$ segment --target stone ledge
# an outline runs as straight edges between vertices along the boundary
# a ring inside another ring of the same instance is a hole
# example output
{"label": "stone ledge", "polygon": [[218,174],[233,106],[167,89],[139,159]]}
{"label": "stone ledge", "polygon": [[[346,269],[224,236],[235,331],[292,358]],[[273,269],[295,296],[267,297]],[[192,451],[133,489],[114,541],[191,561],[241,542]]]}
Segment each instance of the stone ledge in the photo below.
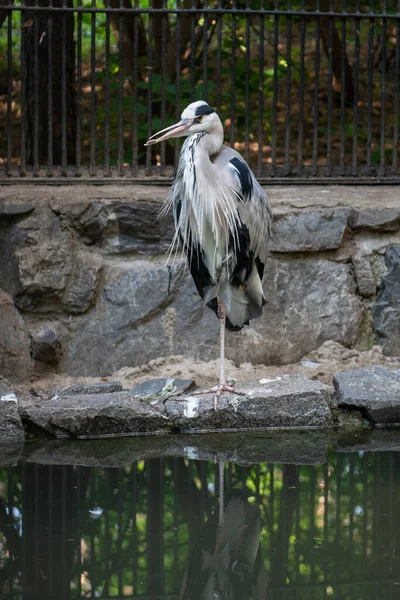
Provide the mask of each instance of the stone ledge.
{"label": "stone ledge", "polygon": [[294,428],[332,428],[334,424],[330,408],[333,402],[333,391],[327,386],[317,381],[312,381],[300,375],[284,375],[273,380],[269,379],[254,380],[237,384],[235,388],[240,395],[232,394],[222,395],[218,402],[218,410],[214,411],[214,394],[190,395],[169,398],[165,403],[166,413],[179,431],[231,429]]}
{"label": "stone ledge", "polygon": [[214,411],[214,393],[196,394],[176,395],[177,390],[184,392],[192,387],[193,381],[172,380],[166,386],[166,380],[154,380],[128,391],[113,391],[113,386],[104,389],[104,393],[93,393],[93,385],[89,386],[84,394],[85,388],[73,387],[70,394],[65,389],[55,393],[50,399],[28,403],[21,408],[21,417],[28,430],[41,431],[56,437],[85,438],[217,430],[248,430],[274,428],[280,429],[289,428],[331,428],[335,426],[332,410],[335,405],[332,388],[298,375],[284,375],[273,380],[263,379],[240,383],[236,387],[238,394],[223,395],[218,401],[218,410]]}
{"label": "stone ledge", "polygon": [[358,410],[375,426],[400,426],[400,371],[392,371],[383,367],[369,367],[335,374],[334,381],[339,408],[349,408]]}
{"label": "stone ledge", "polygon": [[[28,434],[32,437],[43,435],[58,438],[87,439],[194,432],[198,433],[246,431],[246,437],[256,431],[316,429],[320,430],[361,431],[372,426],[392,426],[400,423],[400,372],[380,367],[369,367],[335,374],[335,389],[320,382],[300,375],[284,375],[270,379],[258,379],[236,383],[237,393],[222,395],[218,402],[218,411],[214,410],[214,393],[193,394],[193,380],[161,379],[147,381],[129,390],[122,390],[119,381],[102,382],[86,384],[80,383],[56,391],[50,397],[42,398],[26,394],[21,396],[17,412],[17,402],[14,391],[5,380],[1,380],[8,397],[11,393],[14,399],[12,408],[18,419],[14,429],[9,431],[9,439],[23,440],[21,418]],[[6,430],[2,442],[8,437]]]}

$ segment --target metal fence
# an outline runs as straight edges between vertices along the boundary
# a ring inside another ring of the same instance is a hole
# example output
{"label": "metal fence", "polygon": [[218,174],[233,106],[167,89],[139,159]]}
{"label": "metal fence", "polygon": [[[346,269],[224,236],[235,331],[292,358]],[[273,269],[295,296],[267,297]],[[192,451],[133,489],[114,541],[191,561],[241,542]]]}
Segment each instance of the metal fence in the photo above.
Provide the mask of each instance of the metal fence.
{"label": "metal fence", "polygon": [[[196,545],[207,550],[205,530],[213,521],[221,484],[219,467],[215,463],[164,458],[141,461],[118,468],[51,466],[23,463],[18,469],[0,470],[0,597],[5,598],[33,598],[67,600],[74,598],[178,598],[185,573],[201,572],[201,560],[196,562]],[[347,600],[393,600],[398,597],[400,565],[399,536],[399,455],[394,453],[331,454],[329,463],[315,466],[280,464],[265,464],[249,467],[225,464],[225,507],[233,490],[240,491],[251,505],[260,506],[262,529],[259,535],[260,569],[266,569],[267,598],[271,600],[318,600],[331,597]],[[254,540],[246,549],[254,553]],[[257,570],[253,583],[261,579]]]}
{"label": "metal fence", "polygon": [[158,182],[172,177],[180,145],[164,143],[158,148],[143,147],[149,134],[175,121],[190,100],[205,98],[219,113],[225,126],[226,142],[238,149],[264,183],[280,181],[331,182],[400,182],[399,147],[400,0],[260,0],[218,0],[203,2],[196,0],[52,0],[0,0],[0,176],[3,181],[33,180]]}

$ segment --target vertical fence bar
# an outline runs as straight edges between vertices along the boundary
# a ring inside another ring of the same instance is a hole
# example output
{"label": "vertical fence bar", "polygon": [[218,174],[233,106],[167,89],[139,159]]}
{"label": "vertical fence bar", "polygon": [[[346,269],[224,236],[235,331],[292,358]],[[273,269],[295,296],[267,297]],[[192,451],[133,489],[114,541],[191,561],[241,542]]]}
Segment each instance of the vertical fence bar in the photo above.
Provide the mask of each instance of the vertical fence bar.
{"label": "vertical fence bar", "polygon": [[203,58],[202,62],[203,80],[203,99],[208,102],[208,40],[209,18],[208,13],[204,13],[203,39],[203,53],[202,58]]}
{"label": "vertical fence bar", "polygon": [[[284,175],[289,175],[291,168],[290,158],[291,108],[291,98],[292,76],[292,18],[289,14],[287,17],[286,30],[286,53],[287,65],[285,83],[285,102],[286,106],[285,113],[285,137],[284,160]],[[292,0],[288,0],[288,10],[292,10]]]}
{"label": "vertical fence bar", "polygon": [[[250,37],[250,15],[246,13],[245,38],[245,149],[244,153],[246,161],[249,161],[250,126],[250,63],[251,44]],[[249,0],[247,0],[246,8],[248,11],[250,7]]]}
{"label": "vertical fence bar", "polygon": [[47,99],[48,108],[47,125],[48,132],[47,157],[47,172],[48,176],[54,176],[53,155],[53,32],[53,15],[50,11],[48,18],[48,76]]}
{"label": "vertical fence bar", "polygon": [[[76,93],[76,164],[75,164],[77,176],[81,176],[81,142],[82,134],[81,136],[82,116],[82,12],[77,12],[77,33],[76,50],[77,54]],[[78,8],[82,6],[82,0],[78,0]]]}
{"label": "vertical fence bar", "polygon": [[[328,177],[332,175],[332,131],[333,123],[332,125],[333,117],[333,92],[332,88],[333,80],[333,59],[332,55],[333,41],[333,34],[334,22],[333,17],[329,17],[328,46],[329,44],[328,57],[328,104],[327,127],[327,138],[326,161],[327,166],[326,173]],[[333,0],[330,0],[330,13],[333,9]]]}
{"label": "vertical fence bar", "polygon": [[[381,105],[380,116],[381,116],[380,123],[380,165],[379,174],[384,177],[385,174],[386,166],[385,151],[385,145],[386,135],[385,137],[386,117],[385,107],[386,101],[386,60],[387,30],[387,19],[385,16],[382,20],[382,38],[381,61],[381,92],[380,101]],[[387,13],[387,0],[383,0],[383,13]],[[397,45],[399,42],[397,39]]]}
{"label": "vertical fence bar", "polygon": [[[304,93],[305,71],[305,66],[304,62],[305,58],[305,33],[306,29],[305,24],[305,16],[301,16],[300,43],[300,79],[299,102],[298,138],[298,154],[297,169],[298,175],[303,175],[303,151],[304,129]],[[304,11],[305,5],[305,0],[301,0],[301,10]]]}
{"label": "vertical fence bar", "polygon": [[[394,81],[394,101],[393,116],[394,120],[393,127],[393,151],[392,160],[393,174],[398,175],[398,154],[399,132],[399,98],[400,90],[399,86],[400,72],[400,22],[397,18],[396,23],[396,39],[395,58]],[[397,0],[397,12],[400,13],[400,0]]]}
{"label": "vertical fence bar", "polygon": [[[124,99],[124,43],[123,45],[124,37],[124,14],[122,11],[119,15],[119,39],[118,43],[119,57],[118,88],[119,97],[118,100],[118,175],[123,176],[124,150],[123,129]],[[123,0],[120,0],[120,7],[124,8]],[[151,39],[148,44],[151,45]]]}
{"label": "vertical fence bar", "polygon": [[[315,35],[315,70],[314,93],[314,112],[313,135],[312,171],[313,176],[317,175],[318,154],[319,126],[319,100],[320,78],[320,20],[319,16],[316,16]],[[319,0],[317,0],[317,12],[319,12],[320,6]]]}
{"label": "vertical fence bar", "polygon": [[[152,120],[153,106],[152,73],[153,51],[152,45],[153,43],[153,17],[151,11],[148,14],[148,35],[147,58],[147,137],[149,138],[152,133]],[[152,169],[152,148],[147,146],[146,153],[146,174],[150,176]],[[153,5],[152,0],[149,0],[149,9],[151,9]]]}
{"label": "vertical fence bar", "polygon": [[[34,12],[33,19],[33,63],[34,91],[33,130],[33,175],[38,177],[39,173],[39,14]],[[35,2],[35,6],[37,6],[37,0]]]}
{"label": "vertical fence bar", "polygon": [[236,77],[236,50],[237,46],[236,43],[237,39],[236,24],[237,26],[235,13],[236,7],[236,0],[232,0],[231,29],[232,50],[231,53],[231,86],[230,109],[230,143],[231,147],[234,147],[235,137],[235,121],[236,115],[235,111],[236,95],[236,89],[235,85]]}
{"label": "vertical fence bar", "polygon": [[[345,175],[345,134],[346,112],[346,87],[350,82],[346,82],[346,19],[344,15],[341,19],[341,80],[340,87],[341,85],[340,94],[340,130],[339,153],[339,159],[340,175]],[[346,0],[342,0],[342,13],[346,14]]]}
{"label": "vertical fence bar", "polygon": [[[95,90],[96,76],[96,13],[94,10],[91,15],[91,50],[90,54],[91,68],[91,78],[90,76],[91,88],[90,102],[91,108],[91,125],[90,148],[90,175],[94,176],[96,173],[96,94]],[[92,8],[96,8],[96,0],[92,0]]]}
{"label": "vertical fence bar", "polygon": [[[195,71],[196,57],[196,25],[195,18],[193,14],[190,23],[190,83],[190,100],[191,102],[195,101],[196,73]],[[192,8],[195,8],[195,0],[192,0]]]}
{"label": "vertical fence bar", "polygon": [[264,111],[264,56],[265,16],[260,13],[259,20],[260,31],[259,46],[259,70],[258,77],[259,81],[258,90],[258,144],[257,167],[257,177],[262,175],[263,156],[264,124],[265,120]]}
{"label": "vertical fence bar", "polygon": [[[177,12],[176,17],[176,76],[177,74],[176,83],[176,110],[175,114],[177,122],[181,113],[180,99],[180,65],[181,67],[180,59],[180,55],[181,49],[180,45],[181,29],[181,25],[180,14],[181,13]],[[177,166],[179,157],[180,150],[180,146],[178,142],[175,142],[174,147],[174,162]],[[180,0],[177,0],[177,9],[180,9],[181,5]]]}
{"label": "vertical fence bar", "polygon": [[[67,65],[67,60],[66,56],[67,50],[67,14],[63,11],[62,18],[61,45],[61,119],[62,123],[61,158],[61,172],[63,176],[67,175],[67,75],[66,71]],[[63,0],[63,7],[66,7],[66,0]]]}
{"label": "vertical fence bar", "polygon": [[22,177],[26,175],[26,139],[27,117],[27,73],[25,56],[26,52],[26,34],[24,30],[26,19],[26,15],[25,10],[21,9],[21,54],[20,58],[21,70],[21,107],[20,128],[21,150],[20,173]]}
{"label": "vertical fence bar", "polygon": [[[221,111],[221,87],[222,57],[222,41],[223,21],[223,17],[219,12],[216,17],[217,21],[217,60],[216,71],[217,103],[216,110],[219,115]],[[222,0],[218,0],[218,8],[221,9],[221,4]]]}
{"label": "vertical fence bar", "polygon": [[[277,159],[277,139],[278,133],[277,129],[278,99],[279,94],[278,85],[278,74],[279,64],[278,60],[279,54],[279,18],[277,14],[274,15],[274,40],[273,45],[274,49],[273,60],[273,85],[272,130],[272,146],[271,169],[272,176],[276,175]],[[278,9],[278,0],[275,0],[275,8]]]}
{"label": "vertical fence bar", "polygon": [[[369,175],[373,175],[374,170],[372,166],[372,119],[373,97],[373,76],[374,54],[374,47],[373,43],[374,39],[374,19],[372,16],[369,20],[368,50],[368,67],[367,100],[367,172]],[[370,0],[370,12],[373,12],[373,0]]]}
{"label": "vertical fence bar", "polygon": [[7,175],[12,175],[12,97],[13,91],[12,68],[12,17],[13,13],[9,11],[7,19],[7,166],[6,171]]}
{"label": "vertical fence bar", "polygon": [[[352,174],[355,178],[358,173],[358,113],[359,91],[359,72],[360,50],[360,34],[361,20],[357,17],[355,20],[355,31],[354,54],[353,68],[354,86],[353,115],[353,137],[352,160]],[[359,0],[357,3],[357,12],[359,12]]]}
{"label": "vertical fence bar", "polygon": [[[110,13],[106,13],[105,32],[105,84],[104,101],[105,105],[104,130],[104,176],[111,176],[110,161],[110,29],[111,21]],[[109,0],[107,0],[107,6],[111,6]]]}
{"label": "vertical fence bar", "polygon": [[[133,99],[132,106],[132,169],[132,176],[136,176],[138,168],[138,125],[139,127],[138,118],[138,102],[135,100],[138,99],[138,35],[139,29],[138,20],[139,16],[136,12],[133,18],[133,62],[132,85],[132,95]],[[135,0],[134,4],[134,8],[137,9],[139,0]]]}
{"label": "vertical fence bar", "polygon": [[[166,57],[167,35],[167,14],[162,14],[161,35],[161,79],[162,81],[161,86],[163,91],[161,98],[161,129],[164,129],[166,125],[166,111],[167,113],[166,95],[165,91],[167,86],[166,73]],[[195,46],[194,37],[194,20],[192,17],[191,24],[191,64],[192,62],[191,71],[191,76],[194,75],[194,50]],[[161,175],[163,175],[166,162],[166,146],[163,142],[160,149]],[[163,0],[163,8],[166,9],[166,0]]]}

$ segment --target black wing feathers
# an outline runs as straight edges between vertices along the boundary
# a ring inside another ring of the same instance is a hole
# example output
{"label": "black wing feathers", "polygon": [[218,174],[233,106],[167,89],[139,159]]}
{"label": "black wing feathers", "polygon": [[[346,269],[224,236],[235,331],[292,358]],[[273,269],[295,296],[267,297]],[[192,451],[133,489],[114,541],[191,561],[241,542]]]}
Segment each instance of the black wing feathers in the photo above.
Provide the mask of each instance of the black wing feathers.
{"label": "black wing feathers", "polygon": [[247,164],[239,158],[235,157],[230,160],[230,162],[236,170],[238,174],[239,179],[241,188],[242,200],[250,199],[253,192],[253,184],[252,175],[250,170]]}

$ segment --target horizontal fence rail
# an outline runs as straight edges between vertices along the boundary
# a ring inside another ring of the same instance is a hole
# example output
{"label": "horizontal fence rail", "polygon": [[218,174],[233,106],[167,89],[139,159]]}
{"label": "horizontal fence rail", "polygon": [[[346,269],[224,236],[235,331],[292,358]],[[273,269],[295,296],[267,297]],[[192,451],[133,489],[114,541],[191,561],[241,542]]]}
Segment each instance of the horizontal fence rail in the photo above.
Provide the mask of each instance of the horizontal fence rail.
{"label": "horizontal fence rail", "polygon": [[400,0],[290,0],[286,1],[218,0],[214,2],[151,0],[32,0],[12,3],[0,2],[0,181],[104,182],[109,181],[163,183],[172,178],[179,154],[180,141],[147,148],[143,145],[151,134],[175,122],[187,104],[200,98],[209,102],[219,113],[225,129],[225,141],[243,155],[262,182],[400,183],[399,156],[400,6]]}

